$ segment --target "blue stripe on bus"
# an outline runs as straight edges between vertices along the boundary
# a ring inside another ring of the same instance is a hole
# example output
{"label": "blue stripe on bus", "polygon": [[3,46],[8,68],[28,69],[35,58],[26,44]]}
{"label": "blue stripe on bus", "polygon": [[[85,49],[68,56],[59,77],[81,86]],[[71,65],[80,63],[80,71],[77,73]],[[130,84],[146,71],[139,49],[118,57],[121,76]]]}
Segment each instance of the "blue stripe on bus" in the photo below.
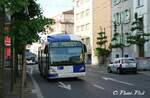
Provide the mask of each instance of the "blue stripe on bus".
{"label": "blue stripe on bus", "polygon": [[79,72],[85,72],[85,65],[74,65],[73,67],[73,71],[74,73]]}
{"label": "blue stripe on bus", "polygon": [[48,74],[48,77],[58,77],[58,74]]}

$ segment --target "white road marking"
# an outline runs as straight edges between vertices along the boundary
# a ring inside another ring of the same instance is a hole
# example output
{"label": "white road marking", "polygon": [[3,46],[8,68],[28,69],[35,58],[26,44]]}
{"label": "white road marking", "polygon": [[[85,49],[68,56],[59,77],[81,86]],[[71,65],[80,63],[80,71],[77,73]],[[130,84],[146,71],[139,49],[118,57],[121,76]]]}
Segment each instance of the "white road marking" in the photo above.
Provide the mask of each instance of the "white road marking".
{"label": "white road marking", "polygon": [[69,84],[65,84],[61,82],[57,82],[60,84],[57,86],[64,88],[68,90],[71,90],[71,85]]}
{"label": "white road marking", "polygon": [[122,81],[111,78],[107,77],[102,77],[102,79],[107,80],[108,80],[120,83],[132,86],[136,86],[134,84]]}
{"label": "white road marking", "polygon": [[36,93],[37,97],[38,98],[44,98],[44,97],[41,92],[40,88],[32,75],[33,74],[29,74],[31,78],[35,89],[32,90],[33,93]]}
{"label": "white road marking", "polygon": [[95,87],[103,90],[105,89],[101,86],[94,84],[96,85],[92,85]]}

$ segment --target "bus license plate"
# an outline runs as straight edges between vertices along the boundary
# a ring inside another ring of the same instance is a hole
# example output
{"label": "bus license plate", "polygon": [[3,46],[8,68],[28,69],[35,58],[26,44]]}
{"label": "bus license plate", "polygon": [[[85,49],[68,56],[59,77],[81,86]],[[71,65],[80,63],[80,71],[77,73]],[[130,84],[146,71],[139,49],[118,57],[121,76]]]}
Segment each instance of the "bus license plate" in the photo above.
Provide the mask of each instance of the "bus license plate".
{"label": "bus license plate", "polygon": [[57,69],[59,70],[63,70],[65,68],[62,66],[58,66]]}

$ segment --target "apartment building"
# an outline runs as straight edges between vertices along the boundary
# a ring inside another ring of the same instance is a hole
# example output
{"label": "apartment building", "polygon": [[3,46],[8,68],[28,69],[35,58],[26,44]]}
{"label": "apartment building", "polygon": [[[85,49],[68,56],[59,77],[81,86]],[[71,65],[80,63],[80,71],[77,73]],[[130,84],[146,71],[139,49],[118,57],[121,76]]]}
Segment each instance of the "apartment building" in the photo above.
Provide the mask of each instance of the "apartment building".
{"label": "apartment building", "polygon": [[96,45],[97,41],[98,33],[102,31],[104,31],[105,32],[107,37],[107,41],[108,41],[104,47],[108,48],[110,44],[111,40],[112,32],[111,33],[112,29],[112,25],[111,24],[112,20],[111,15],[112,17],[111,13],[112,15],[111,10],[111,0],[93,0],[93,8],[92,6],[93,10],[93,28],[92,26],[93,30],[93,56],[92,54],[93,58],[92,56],[93,60],[93,63],[96,64],[98,63],[98,60],[94,53],[94,49],[97,47],[97,43]]}
{"label": "apartment building", "polygon": [[98,46],[96,44],[97,40],[97,36],[98,34],[101,30],[100,28],[104,29],[105,27],[106,34],[108,37],[108,44],[110,43],[111,37],[111,0],[74,0],[74,34],[76,34],[82,37],[83,40],[87,47],[87,61],[92,63],[93,64],[97,64],[98,62],[98,60],[94,53],[94,49]]}
{"label": "apartment building", "polygon": [[54,19],[55,23],[51,26],[49,28],[49,25],[46,29],[46,32],[56,34],[72,34],[74,31],[74,14],[73,10],[67,10],[69,11],[65,11],[51,18]]}
{"label": "apartment building", "polygon": [[[150,33],[150,17],[149,19],[150,15],[150,0],[133,0],[134,2],[133,1],[134,9],[134,13],[137,13],[138,17],[139,18],[143,18],[144,26],[144,32],[146,33]],[[146,43],[144,49],[145,47],[145,57],[150,57],[150,41]]]}
{"label": "apartment building", "polygon": [[86,44],[87,48],[87,62],[91,63],[89,62],[91,62],[91,58],[92,42],[93,38],[92,35],[93,37],[92,32],[92,0],[74,0],[74,34],[79,35],[82,39],[85,44]]}
{"label": "apartment building", "polygon": [[[125,45],[128,46],[128,43],[126,42],[127,38],[126,40],[128,34],[131,33],[131,28],[134,17],[133,6],[133,0],[112,0],[112,28],[113,26],[112,31],[112,39],[114,34],[114,33],[118,33],[119,34],[118,41],[119,42],[112,42],[112,44],[120,43]],[[112,49],[112,59],[119,57],[133,57],[137,56],[137,50],[133,44],[132,46],[128,47],[124,47],[122,51],[120,48],[116,48]],[[114,25],[116,22],[116,31],[113,30],[115,30]]]}

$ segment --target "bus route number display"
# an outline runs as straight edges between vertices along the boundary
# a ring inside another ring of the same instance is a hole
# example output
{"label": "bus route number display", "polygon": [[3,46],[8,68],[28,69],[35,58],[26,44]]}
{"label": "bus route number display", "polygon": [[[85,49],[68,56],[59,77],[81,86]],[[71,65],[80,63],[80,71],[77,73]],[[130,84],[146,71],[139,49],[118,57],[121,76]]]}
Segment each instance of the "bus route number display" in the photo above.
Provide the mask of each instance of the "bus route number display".
{"label": "bus route number display", "polygon": [[81,42],[79,42],[73,41],[75,42],[71,41],[73,42],[55,42],[51,43],[51,45],[49,46],[54,47],[71,47],[82,46]]}

